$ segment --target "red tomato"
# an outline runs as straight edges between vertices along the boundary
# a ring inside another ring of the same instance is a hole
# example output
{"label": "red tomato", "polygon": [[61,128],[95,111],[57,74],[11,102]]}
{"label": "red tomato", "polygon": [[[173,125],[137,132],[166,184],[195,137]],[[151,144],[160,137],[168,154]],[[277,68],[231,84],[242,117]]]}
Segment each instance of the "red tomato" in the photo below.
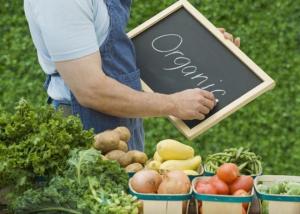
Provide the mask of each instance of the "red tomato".
{"label": "red tomato", "polygon": [[196,185],[196,188],[195,188],[197,192],[197,193],[202,194],[217,194],[217,192],[216,188],[212,185],[208,183],[199,183],[199,181]]}
{"label": "red tomato", "polygon": [[229,189],[228,185],[217,176],[213,176],[210,180],[210,184],[212,184],[216,189],[218,194],[223,195],[228,195],[229,193]]}
{"label": "red tomato", "polygon": [[254,181],[253,183],[253,178],[251,176],[247,176],[244,175],[240,176],[229,186],[230,190],[231,195],[232,194],[238,190],[241,189],[245,190],[247,192],[251,191]]}
{"label": "red tomato", "polygon": [[217,176],[223,181],[228,184],[229,184],[233,183],[238,177],[239,175],[239,171],[238,166],[232,163],[224,163],[224,164],[220,166],[217,170]]}
{"label": "red tomato", "polygon": [[[240,189],[233,193],[234,196],[245,196],[249,195],[249,193],[242,189]],[[249,205],[249,203],[246,203],[246,202],[242,204],[244,209],[247,210]]]}

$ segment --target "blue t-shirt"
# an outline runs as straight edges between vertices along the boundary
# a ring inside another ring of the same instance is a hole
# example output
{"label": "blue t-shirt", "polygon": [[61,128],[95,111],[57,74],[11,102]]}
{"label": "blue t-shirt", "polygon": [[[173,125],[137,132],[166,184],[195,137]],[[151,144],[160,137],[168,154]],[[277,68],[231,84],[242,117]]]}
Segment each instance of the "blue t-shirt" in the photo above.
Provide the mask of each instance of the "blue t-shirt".
{"label": "blue t-shirt", "polygon": [[[104,0],[24,0],[24,8],[33,41],[36,48],[39,62],[42,68],[46,74],[51,74],[55,73],[55,62],[71,60],[86,56],[96,52],[107,37],[110,21],[106,5]],[[61,77],[52,77],[47,93],[53,99],[70,101],[70,92]]]}

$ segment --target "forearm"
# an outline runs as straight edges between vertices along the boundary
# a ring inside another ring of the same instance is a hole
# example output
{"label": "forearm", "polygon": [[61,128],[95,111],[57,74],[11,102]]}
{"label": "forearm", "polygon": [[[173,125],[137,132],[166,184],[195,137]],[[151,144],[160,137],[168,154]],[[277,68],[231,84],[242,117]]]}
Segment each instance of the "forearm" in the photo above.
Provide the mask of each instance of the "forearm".
{"label": "forearm", "polygon": [[122,117],[137,117],[164,116],[171,115],[183,119],[204,119],[206,114],[215,106],[215,99],[212,93],[199,89],[191,89],[169,95],[154,93],[148,93],[137,91],[105,75],[101,68],[102,67],[100,54],[97,51],[96,53],[74,60],[58,62],[56,64],[57,69],[66,83],[69,87],[81,105],[107,114]]}
{"label": "forearm", "polygon": [[101,80],[95,80],[95,85],[90,88],[88,92],[84,102],[86,106],[95,110],[111,115],[122,117],[139,117],[162,116],[166,116],[171,114],[174,108],[174,104],[172,100],[171,96],[157,93],[150,93],[137,91],[130,88],[109,77],[100,76]]}

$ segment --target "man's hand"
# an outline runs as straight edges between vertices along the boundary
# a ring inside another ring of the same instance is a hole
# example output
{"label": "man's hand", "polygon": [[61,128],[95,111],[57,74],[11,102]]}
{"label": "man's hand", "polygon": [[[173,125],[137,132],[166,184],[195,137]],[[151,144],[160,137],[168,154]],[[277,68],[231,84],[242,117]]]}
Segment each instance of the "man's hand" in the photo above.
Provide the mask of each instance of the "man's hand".
{"label": "man's hand", "polygon": [[213,93],[197,88],[195,89],[190,89],[170,95],[173,101],[175,107],[172,115],[178,118],[186,120],[197,119],[202,120],[204,119],[206,114],[207,114],[212,110],[215,105],[215,98],[213,94]]}
{"label": "man's hand", "polygon": [[233,35],[227,32],[226,31],[224,28],[218,28],[219,31],[224,35],[225,39],[227,39],[231,41],[238,47],[240,47],[240,38],[238,37],[234,38]]}

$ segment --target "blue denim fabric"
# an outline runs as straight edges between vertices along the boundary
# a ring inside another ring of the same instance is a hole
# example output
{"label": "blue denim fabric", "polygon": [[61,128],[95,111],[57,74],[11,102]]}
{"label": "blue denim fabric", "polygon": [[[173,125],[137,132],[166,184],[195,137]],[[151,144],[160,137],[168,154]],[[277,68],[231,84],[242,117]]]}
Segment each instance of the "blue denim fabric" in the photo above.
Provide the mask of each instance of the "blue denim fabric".
{"label": "blue denim fabric", "polygon": [[[136,66],[136,59],[134,47],[131,41],[127,36],[126,32],[126,28],[130,12],[131,0],[105,0],[110,18],[110,28],[109,33],[105,41],[100,47],[100,51],[102,59],[102,68],[106,75],[136,90],[141,90],[140,74],[139,70]],[[74,115],[79,115],[85,129],[93,128],[95,133],[98,133],[109,129],[113,129],[119,126],[125,126],[130,129],[132,136],[128,144],[130,150],[137,150],[144,151],[144,137],[143,120],[139,118],[127,118],[115,117],[81,106],[73,94],[71,92],[71,101],[72,111]]]}
{"label": "blue denim fabric", "polygon": [[59,103],[61,102],[57,100],[54,100],[53,99],[52,104],[56,111],[57,110],[58,110],[59,107],[61,103]]}
{"label": "blue denim fabric", "polygon": [[51,103],[55,109],[56,110],[58,110],[59,106],[63,104],[66,105],[71,106],[71,103],[69,101],[65,100],[56,100],[48,99],[51,100]]}

